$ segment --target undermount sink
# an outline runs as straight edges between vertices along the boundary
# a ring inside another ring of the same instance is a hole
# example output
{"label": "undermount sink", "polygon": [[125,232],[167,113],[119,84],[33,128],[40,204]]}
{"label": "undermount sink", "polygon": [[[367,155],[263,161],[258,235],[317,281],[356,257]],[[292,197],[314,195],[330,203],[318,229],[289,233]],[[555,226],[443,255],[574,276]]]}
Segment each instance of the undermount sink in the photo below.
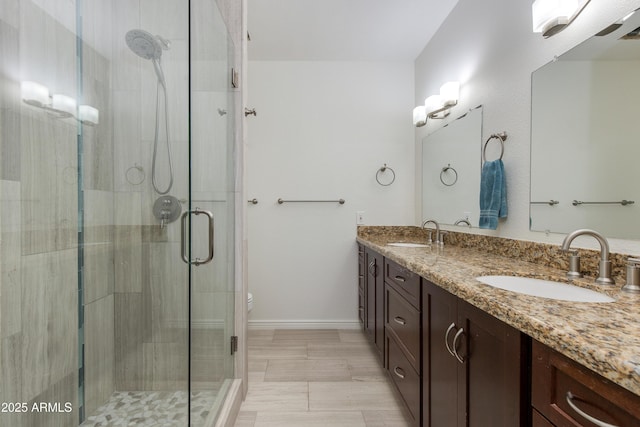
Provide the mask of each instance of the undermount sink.
{"label": "undermount sink", "polygon": [[547,298],[558,300],[578,302],[612,302],[616,300],[602,293],[572,285],[564,283],[534,278],[496,275],[497,276],[480,276],[475,279],[485,284],[501,289],[532,296]]}
{"label": "undermount sink", "polygon": [[388,243],[387,246],[403,247],[410,248],[425,248],[429,246],[425,244],[414,243],[402,242],[394,242],[392,243]]}

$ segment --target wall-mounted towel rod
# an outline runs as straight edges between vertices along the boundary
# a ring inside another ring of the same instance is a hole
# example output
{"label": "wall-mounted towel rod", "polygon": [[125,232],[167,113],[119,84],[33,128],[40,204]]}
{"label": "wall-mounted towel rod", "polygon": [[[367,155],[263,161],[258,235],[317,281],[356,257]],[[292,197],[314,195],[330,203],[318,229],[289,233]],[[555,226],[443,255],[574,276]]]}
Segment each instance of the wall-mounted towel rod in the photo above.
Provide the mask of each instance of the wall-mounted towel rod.
{"label": "wall-mounted towel rod", "polygon": [[345,199],[333,200],[284,200],[280,198],[277,200],[278,204],[289,203],[317,203],[315,202],[322,203],[337,203],[341,204],[341,205],[345,203]]}
{"label": "wall-mounted towel rod", "polygon": [[531,204],[546,204],[550,206],[556,205],[559,204],[559,201],[555,200],[551,200],[547,201],[543,201],[531,202]]}
{"label": "wall-mounted towel rod", "polygon": [[630,205],[635,203],[634,201],[626,200],[619,201],[605,202],[587,202],[575,200],[573,200],[572,205],[575,206],[586,204],[619,204],[623,206],[625,206]]}

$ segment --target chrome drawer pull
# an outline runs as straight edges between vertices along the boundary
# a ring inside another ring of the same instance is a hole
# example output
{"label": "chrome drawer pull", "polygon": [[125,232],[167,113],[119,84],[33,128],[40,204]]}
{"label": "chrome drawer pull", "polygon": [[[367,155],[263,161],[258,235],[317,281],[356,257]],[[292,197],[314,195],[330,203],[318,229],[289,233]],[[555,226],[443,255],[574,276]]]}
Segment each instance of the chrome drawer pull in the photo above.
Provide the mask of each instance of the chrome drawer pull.
{"label": "chrome drawer pull", "polygon": [[395,280],[402,282],[404,282],[407,280],[404,277],[396,275],[395,278]]}
{"label": "chrome drawer pull", "polygon": [[574,411],[585,419],[599,427],[618,427],[618,426],[604,422],[586,413],[580,409],[573,402],[574,396],[569,390],[566,394],[566,400],[568,404]]}
{"label": "chrome drawer pull", "polygon": [[449,335],[454,328],[455,330],[455,323],[451,323],[451,324],[448,328],[445,334],[445,344],[446,348],[451,355],[451,356],[455,357],[455,355],[453,351],[449,345],[448,340]]}
{"label": "chrome drawer pull", "polygon": [[404,318],[397,316],[392,319],[397,323],[401,325],[406,325],[406,320]]}
{"label": "chrome drawer pull", "polygon": [[406,378],[405,377],[405,374],[403,370],[399,367],[395,367],[394,370],[395,375],[402,379]]}
{"label": "chrome drawer pull", "polygon": [[462,328],[460,329],[459,329],[454,338],[453,343],[453,351],[454,355],[458,361],[462,364],[464,364],[465,363],[464,358],[457,353],[458,341],[460,337],[464,334],[464,329]]}

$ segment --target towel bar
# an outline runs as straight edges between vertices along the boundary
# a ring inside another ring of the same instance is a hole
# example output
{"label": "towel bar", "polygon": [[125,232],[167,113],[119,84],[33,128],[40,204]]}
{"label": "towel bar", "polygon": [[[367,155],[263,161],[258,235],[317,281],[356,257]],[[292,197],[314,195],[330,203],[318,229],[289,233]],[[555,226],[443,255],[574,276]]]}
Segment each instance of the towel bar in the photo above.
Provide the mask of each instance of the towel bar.
{"label": "towel bar", "polygon": [[345,203],[345,199],[333,200],[284,200],[281,198],[277,199],[278,204],[289,203],[337,203],[341,204],[341,205]]}
{"label": "towel bar", "polygon": [[586,204],[619,204],[623,206],[634,204],[636,202],[629,200],[616,201],[608,202],[587,202],[575,200],[573,200],[572,205],[575,206]]}

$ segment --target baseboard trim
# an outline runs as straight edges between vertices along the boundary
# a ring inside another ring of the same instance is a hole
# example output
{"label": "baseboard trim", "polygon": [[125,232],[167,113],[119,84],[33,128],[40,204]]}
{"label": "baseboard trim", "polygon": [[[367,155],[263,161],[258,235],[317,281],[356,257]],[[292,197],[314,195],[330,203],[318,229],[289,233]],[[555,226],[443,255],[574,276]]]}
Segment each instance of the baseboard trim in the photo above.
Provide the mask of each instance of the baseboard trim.
{"label": "baseboard trim", "polygon": [[361,325],[359,321],[340,321],[336,320],[332,321],[323,321],[317,320],[313,321],[301,320],[248,320],[248,329],[252,330],[269,329],[348,329],[350,330],[361,329]]}

